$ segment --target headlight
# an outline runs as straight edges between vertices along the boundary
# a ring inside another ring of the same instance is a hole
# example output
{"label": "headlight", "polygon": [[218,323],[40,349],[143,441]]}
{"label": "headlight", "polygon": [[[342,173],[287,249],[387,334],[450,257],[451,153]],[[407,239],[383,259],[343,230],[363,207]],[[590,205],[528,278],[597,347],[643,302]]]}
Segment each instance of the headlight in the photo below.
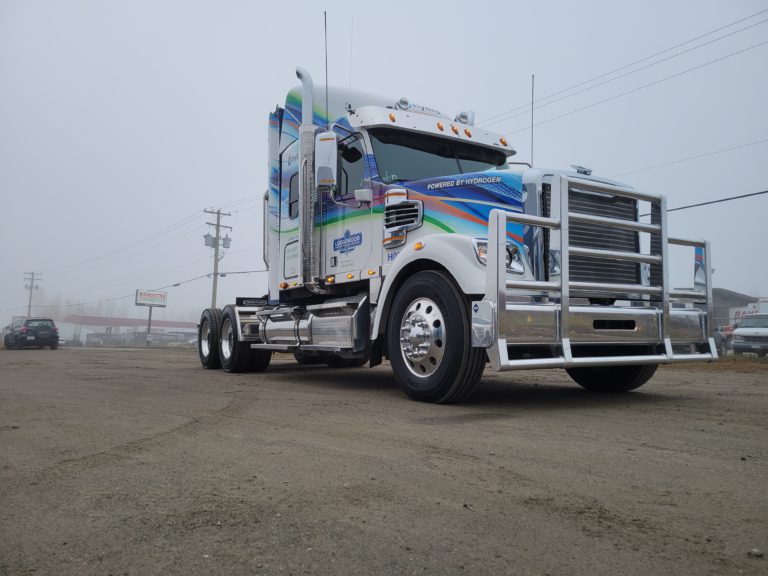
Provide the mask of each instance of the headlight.
{"label": "headlight", "polygon": [[[517,245],[512,244],[506,246],[505,261],[506,269],[511,272],[519,274],[523,274],[525,270]],[[477,257],[482,264],[487,265],[488,242],[484,240],[475,240],[474,244]]]}

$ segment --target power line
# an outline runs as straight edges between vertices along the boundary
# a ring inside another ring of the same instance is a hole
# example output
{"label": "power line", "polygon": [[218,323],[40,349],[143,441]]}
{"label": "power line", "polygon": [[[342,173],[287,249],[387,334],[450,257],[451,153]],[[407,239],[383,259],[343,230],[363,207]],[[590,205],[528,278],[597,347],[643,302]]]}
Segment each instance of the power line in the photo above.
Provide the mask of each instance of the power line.
{"label": "power line", "polygon": [[[764,9],[753,14],[707,32],[661,51],[632,62],[594,77],[540,98],[539,102],[543,101],[580,87],[616,73],[686,45],[725,29],[758,16],[768,11],[768,9]],[[527,109],[530,104],[526,103],[506,111],[493,115],[478,124],[484,124],[489,121],[512,112],[516,112],[522,109]]]}
{"label": "power line", "polygon": [[672,212],[719,203],[761,195],[768,194],[768,190],[752,193],[729,197],[716,200],[693,204],[676,208],[668,209],[667,212]]}
{"label": "power line", "polygon": [[[48,272],[56,272],[68,269],[77,268],[87,264],[108,258],[120,253],[125,252],[140,245],[163,236],[181,228],[195,220],[199,217],[199,211],[189,215],[174,223],[168,226],[148,235],[114,250],[80,261],[60,266],[46,270]],[[250,202],[256,201],[259,199],[251,195],[222,204],[221,207],[227,206],[246,205]],[[155,248],[150,248],[122,259],[127,259],[146,252]],[[116,260],[110,260],[110,262],[103,264],[99,264],[91,268],[113,263]],[[184,234],[185,235],[193,232],[198,229],[196,228]],[[179,236],[172,239],[171,241],[178,239],[183,236]]]}
{"label": "power line", "polygon": [[654,165],[617,174],[610,176],[613,178],[629,175],[654,169],[673,165],[722,153],[752,146],[768,142],[768,138],[764,139],[739,145],[701,154],[680,159],[664,163]]}
{"label": "power line", "polygon": [[[54,308],[69,308],[88,305],[92,305],[135,297],[135,290],[129,294],[119,296],[84,302],[79,302],[66,304],[48,305],[36,305],[32,308],[43,308],[47,309]],[[165,285],[152,290],[161,290],[173,287],[177,287],[205,278],[211,277],[212,273],[206,273],[195,277]],[[218,272],[218,276],[238,275],[268,272],[267,268],[266,269],[252,270]],[[15,307],[1,309],[5,311],[23,310],[25,306],[17,306]]]}
{"label": "power line", "polygon": [[47,272],[55,272],[67,269],[76,268],[89,263],[107,258],[119,253],[124,252],[139,245],[162,236],[179,228],[189,223],[194,219],[199,217],[199,213],[196,212],[154,233],[109,252],[81,261],[61,266],[47,270]]}
{"label": "power line", "polygon": [[[716,63],[768,44],[767,40],[729,54],[690,68],[647,84],[632,89],[599,101],[539,122],[534,126],[540,126],[597,106],[653,86]],[[520,133],[530,129],[529,127],[525,127],[506,134],[509,135]]]}
{"label": "power line", "polygon": [[[768,22],[768,19],[765,19],[701,44],[661,59],[615,77],[560,97],[536,106],[536,110],[562,101],[572,97],[589,91],[599,87],[613,82],[667,61],[703,47],[742,32],[748,29],[759,25]],[[485,127],[528,114],[528,110],[521,110],[515,114],[511,114],[520,108],[507,112],[512,115],[507,116],[506,113],[502,113],[503,118],[483,123]],[[576,87],[574,87],[565,91],[568,91]]]}

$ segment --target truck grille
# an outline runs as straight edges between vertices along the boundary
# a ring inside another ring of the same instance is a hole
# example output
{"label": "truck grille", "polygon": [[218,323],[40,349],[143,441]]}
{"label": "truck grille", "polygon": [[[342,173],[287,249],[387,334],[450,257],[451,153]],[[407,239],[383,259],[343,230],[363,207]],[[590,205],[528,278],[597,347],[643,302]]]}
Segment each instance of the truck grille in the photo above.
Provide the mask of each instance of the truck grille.
{"label": "truck grille", "polygon": [[768,336],[754,336],[748,335],[750,336],[742,336],[743,341],[750,343],[768,343]]}
{"label": "truck grille", "polygon": [[[611,259],[579,256],[571,256],[570,261],[570,280],[587,282],[640,284],[640,271],[638,263],[619,261]],[[639,241],[637,232],[611,227],[595,227],[594,225],[571,222],[570,227],[570,242],[572,246],[597,249],[637,252],[639,248]],[[637,217],[636,202],[632,199],[581,190],[573,187],[569,190],[570,211],[597,216],[636,221]],[[550,188],[545,183],[541,199],[542,216],[550,217]],[[549,258],[550,231],[544,230],[545,258]]]}
{"label": "truck grille", "polygon": [[399,203],[386,206],[385,211],[385,228],[405,226],[411,226],[418,223],[421,217],[421,204],[416,201],[404,201]]}

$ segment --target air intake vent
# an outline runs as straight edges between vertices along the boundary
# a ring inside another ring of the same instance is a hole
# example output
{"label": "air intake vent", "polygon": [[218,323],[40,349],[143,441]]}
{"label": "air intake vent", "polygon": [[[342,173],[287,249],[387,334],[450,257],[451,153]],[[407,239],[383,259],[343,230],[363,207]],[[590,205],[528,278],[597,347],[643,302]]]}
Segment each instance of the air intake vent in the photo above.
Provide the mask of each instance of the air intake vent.
{"label": "air intake vent", "polygon": [[410,228],[418,226],[421,222],[421,218],[422,212],[421,203],[417,201],[404,201],[399,203],[386,206],[385,211],[385,228],[400,227],[406,226]]}

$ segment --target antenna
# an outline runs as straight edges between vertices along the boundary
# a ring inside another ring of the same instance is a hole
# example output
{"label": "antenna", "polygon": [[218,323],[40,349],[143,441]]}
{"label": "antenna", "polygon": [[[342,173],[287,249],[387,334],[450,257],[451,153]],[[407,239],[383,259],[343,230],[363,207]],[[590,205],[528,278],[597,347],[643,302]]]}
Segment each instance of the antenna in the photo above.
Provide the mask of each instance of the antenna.
{"label": "antenna", "polygon": [[531,149],[530,153],[531,161],[531,166],[533,166],[534,148],[534,99],[535,79],[535,75],[532,74],[531,81]]}
{"label": "antenna", "polygon": [[351,17],[350,42],[349,69],[349,81],[348,104],[352,105],[351,104],[352,78],[353,51],[354,27],[354,13]]}
{"label": "antenna", "polygon": [[327,31],[327,14],[324,10],[324,24],[325,46],[325,89],[326,119],[327,129],[330,129],[330,114],[328,100],[328,54]]}

